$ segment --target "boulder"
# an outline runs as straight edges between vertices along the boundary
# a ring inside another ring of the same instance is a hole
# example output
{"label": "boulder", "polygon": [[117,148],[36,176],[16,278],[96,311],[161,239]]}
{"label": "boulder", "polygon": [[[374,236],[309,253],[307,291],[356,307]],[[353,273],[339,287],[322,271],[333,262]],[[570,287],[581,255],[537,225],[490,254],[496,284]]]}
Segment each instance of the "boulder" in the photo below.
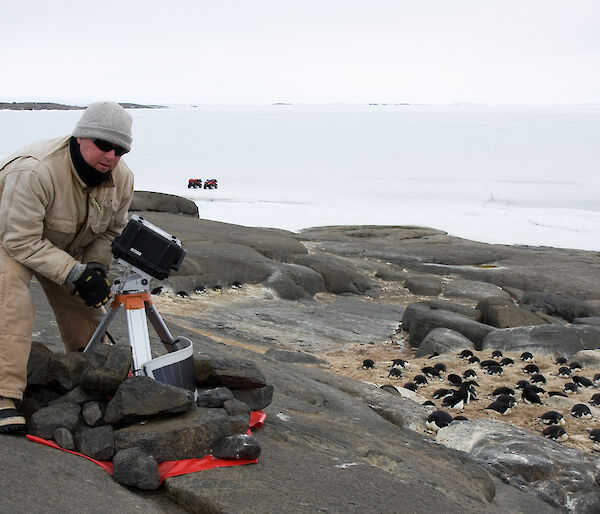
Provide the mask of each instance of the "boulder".
{"label": "boulder", "polygon": [[448,282],[443,284],[442,291],[443,295],[447,297],[462,298],[480,301],[489,297],[498,298],[510,299],[510,295],[495,284],[477,281],[455,278]]}
{"label": "boulder", "polygon": [[235,398],[247,404],[250,409],[254,411],[263,409],[271,403],[273,398],[273,386],[267,384],[267,386],[250,389],[232,389],[232,392]]}
{"label": "boulder", "polygon": [[518,306],[510,299],[499,297],[490,297],[479,301],[476,307],[483,315],[482,322],[498,328],[506,328],[522,326],[543,325],[547,322],[531,311]]}
{"label": "boulder", "polygon": [[280,362],[295,363],[319,364],[328,365],[327,361],[317,357],[313,354],[307,352],[275,348],[269,348],[264,354],[265,357],[271,360]]}
{"label": "boulder", "polygon": [[157,489],[160,485],[160,479],[158,465],[156,459],[151,455],[137,447],[125,449],[116,453],[113,459],[114,473],[114,479],[120,484],[146,490],[152,490]]}
{"label": "boulder", "polygon": [[347,293],[361,294],[378,285],[345,260],[340,258],[325,254],[303,254],[291,255],[286,258],[286,262],[305,266],[312,269],[321,275],[324,281],[325,290],[334,293]]}
{"label": "boulder", "polygon": [[132,211],[155,211],[189,215],[198,218],[198,207],[193,201],[182,197],[164,193],[143,191],[134,191],[133,198],[129,210]]}
{"label": "boulder", "polygon": [[94,427],[102,424],[104,412],[106,408],[106,406],[96,401],[92,401],[84,404],[82,408],[82,416],[86,424],[91,427]]}
{"label": "boulder", "polygon": [[249,434],[238,434],[226,437],[216,445],[212,452],[213,456],[224,459],[240,460],[241,459],[255,459],[259,457],[261,451],[260,446],[256,438]]}
{"label": "boulder", "polygon": [[413,294],[423,296],[438,296],[442,291],[442,287],[443,279],[436,277],[412,277],[404,280],[404,287],[409,290]]}
{"label": "boulder", "polygon": [[569,358],[580,350],[593,349],[600,347],[600,327],[581,325],[541,325],[539,326],[499,329],[484,338],[481,349],[496,349],[510,351],[529,351],[535,354],[537,352],[547,355],[558,356]]}
{"label": "boulder", "polygon": [[132,422],[141,418],[147,418],[161,415],[183,413],[191,410],[194,406],[194,393],[189,390],[162,383],[146,376],[135,376],[124,381],[118,388],[112,400],[108,404],[103,418],[106,423],[122,424]]}
{"label": "boulder", "polygon": [[80,385],[87,390],[101,392],[110,395],[114,394],[117,389],[129,374],[132,363],[131,346],[119,344],[112,345],[101,343],[97,343],[83,354],[87,360],[87,363],[81,377]]}
{"label": "boulder", "polygon": [[57,444],[63,449],[72,451],[76,449],[74,438],[72,432],[65,428],[61,427],[55,430],[52,437]]}
{"label": "boulder", "polygon": [[[511,482],[517,485],[524,481],[534,491],[545,500],[573,512],[589,513],[600,511],[600,461],[592,455],[560,444],[505,422],[488,419],[478,419],[449,425],[437,433],[436,442],[448,447],[468,453],[478,461],[494,467]],[[509,469],[512,476],[505,471]]]}
{"label": "boulder", "polygon": [[589,316],[591,317],[574,318],[572,322],[574,324],[582,324],[589,325],[600,326],[600,316]]}
{"label": "boulder", "polygon": [[207,408],[196,408],[188,412],[175,417],[151,419],[142,424],[138,423],[116,430],[114,434],[116,451],[118,452],[127,448],[139,447],[154,457],[157,462],[193,458],[201,458],[208,454],[218,441],[231,434],[227,412],[223,409]]}
{"label": "boulder", "polygon": [[461,350],[466,349],[475,350],[474,343],[469,339],[459,332],[446,328],[433,328],[427,335],[417,349],[415,353],[415,357],[423,357],[434,353],[445,354],[449,353],[454,354],[458,354]]}
{"label": "boulder", "polygon": [[424,302],[419,302],[416,304],[410,304],[406,309],[402,321],[402,327],[410,333],[409,342],[412,347],[418,347],[430,331],[436,328],[448,328],[460,333],[472,341],[476,349],[481,349],[482,342],[489,333],[497,329],[478,322],[459,314],[445,310],[440,310],[432,307]]}
{"label": "boulder", "polygon": [[42,385],[48,384],[53,380],[52,369],[52,364],[54,360],[54,354],[47,346],[42,343],[36,341],[32,341],[27,367],[27,382],[29,386]]}
{"label": "boulder", "polygon": [[81,407],[76,404],[63,403],[46,407],[35,412],[31,417],[29,421],[29,434],[46,439],[52,438],[55,431],[59,428],[65,428],[73,432],[78,423]]}
{"label": "boulder", "polygon": [[96,427],[89,427],[83,426],[75,433],[75,440],[78,451],[83,454],[93,459],[102,461],[112,459],[115,452],[115,447],[113,433],[113,427],[109,424]]}
{"label": "boulder", "polygon": [[223,386],[232,389],[250,389],[265,386],[266,381],[264,376],[256,364],[248,360],[223,357],[218,358],[214,357],[208,357],[194,356],[195,365],[195,369],[204,369],[204,366],[197,361],[207,360],[210,367],[210,373],[206,378],[196,375],[196,379],[201,386]]}
{"label": "boulder", "polygon": [[228,400],[234,399],[233,393],[227,387],[217,387],[213,388],[197,389],[196,405],[199,407],[216,408],[222,407],[224,402]]}
{"label": "boulder", "polygon": [[566,294],[561,294],[533,291],[526,291],[522,299],[522,304],[530,305],[535,307],[552,316],[558,316],[570,322],[576,318],[595,317],[600,316],[600,310],[582,300]]}
{"label": "boulder", "polygon": [[575,353],[571,358],[571,360],[581,363],[584,367],[584,369],[593,369],[597,372],[600,372],[600,347],[599,349],[581,350]]}
{"label": "boulder", "polygon": [[82,353],[76,352],[68,352],[64,354],[56,354],[52,364],[52,376],[65,390],[69,390],[79,384],[83,371],[86,366],[86,359]]}

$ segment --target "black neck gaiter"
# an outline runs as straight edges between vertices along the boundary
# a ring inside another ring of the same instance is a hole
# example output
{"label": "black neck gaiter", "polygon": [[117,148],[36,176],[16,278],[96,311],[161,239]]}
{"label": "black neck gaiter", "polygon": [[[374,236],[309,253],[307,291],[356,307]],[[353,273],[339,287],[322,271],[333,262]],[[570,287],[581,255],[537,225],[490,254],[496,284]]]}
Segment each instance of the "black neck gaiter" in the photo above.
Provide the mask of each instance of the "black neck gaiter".
{"label": "black neck gaiter", "polygon": [[70,142],[70,153],[72,161],[77,172],[82,181],[89,187],[95,187],[110,178],[112,172],[103,173],[96,170],[85,161],[81,153],[79,145],[75,137],[71,137]]}

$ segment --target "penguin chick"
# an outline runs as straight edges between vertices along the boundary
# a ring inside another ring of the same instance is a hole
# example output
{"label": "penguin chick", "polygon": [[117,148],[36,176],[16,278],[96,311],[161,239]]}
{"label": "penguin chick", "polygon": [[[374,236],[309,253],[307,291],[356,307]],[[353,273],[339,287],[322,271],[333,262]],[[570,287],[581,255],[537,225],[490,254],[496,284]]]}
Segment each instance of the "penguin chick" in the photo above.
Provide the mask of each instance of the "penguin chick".
{"label": "penguin chick", "polygon": [[576,418],[591,418],[591,411],[589,407],[587,405],[583,404],[576,404],[572,407],[571,411],[571,415]]}
{"label": "penguin chick", "polygon": [[398,379],[402,377],[402,373],[401,369],[397,368],[393,368],[389,370],[388,378],[396,378]]}
{"label": "penguin chick", "polygon": [[429,383],[426,377],[422,375],[415,375],[417,376],[413,377],[413,382],[418,386],[423,386]]}
{"label": "penguin chick", "polygon": [[544,429],[542,433],[544,437],[548,438],[557,442],[567,440],[568,436],[565,430],[562,426],[558,425],[550,425]]}
{"label": "penguin chick", "polygon": [[565,420],[564,416],[560,413],[555,411],[548,411],[540,416],[541,421],[545,424],[550,425],[565,425]]}
{"label": "penguin chick", "polygon": [[438,430],[447,426],[454,420],[451,415],[444,411],[439,410],[430,414],[427,419],[425,424],[428,431],[433,432],[437,432]]}

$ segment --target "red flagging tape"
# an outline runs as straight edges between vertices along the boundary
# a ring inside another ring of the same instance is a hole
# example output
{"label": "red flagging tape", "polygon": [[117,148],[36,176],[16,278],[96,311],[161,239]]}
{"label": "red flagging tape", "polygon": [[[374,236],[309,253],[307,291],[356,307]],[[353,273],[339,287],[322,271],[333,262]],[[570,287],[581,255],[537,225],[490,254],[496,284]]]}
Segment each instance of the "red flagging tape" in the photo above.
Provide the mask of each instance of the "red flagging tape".
{"label": "red flagging tape", "polygon": [[[216,468],[258,463],[258,459],[245,459],[235,460],[219,459],[207,454],[204,458],[164,461],[158,464],[160,480],[162,482],[165,478]],[[100,466],[112,475],[113,473],[113,463],[110,461],[99,461],[77,452],[66,450],[62,448],[52,441],[26,434],[26,438],[31,441],[83,457],[91,461]],[[250,417],[250,428],[261,428],[266,418],[266,414],[262,411],[252,411]]]}

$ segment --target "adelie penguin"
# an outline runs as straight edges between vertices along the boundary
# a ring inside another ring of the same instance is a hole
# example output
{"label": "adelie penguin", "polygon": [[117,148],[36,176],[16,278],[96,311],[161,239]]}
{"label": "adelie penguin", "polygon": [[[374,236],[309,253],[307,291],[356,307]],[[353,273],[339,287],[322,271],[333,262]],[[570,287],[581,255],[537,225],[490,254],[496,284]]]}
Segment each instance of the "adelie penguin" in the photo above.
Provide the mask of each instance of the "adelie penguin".
{"label": "adelie penguin", "polygon": [[365,369],[374,369],[375,367],[375,362],[371,359],[364,359],[362,363],[362,368]]}
{"label": "adelie penguin", "polygon": [[477,373],[472,369],[468,369],[463,373],[463,377],[464,379],[477,378]]}
{"label": "adelie penguin", "polygon": [[482,361],[478,364],[483,368],[487,368],[491,366],[499,366],[499,362],[491,359],[489,359],[487,360]]}
{"label": "adelie penguin", "polygon": [[458,385],[462,384],[462,379],[459,375],[455,374],[449,374],[447,377],[448,382],[449,382],[454,385]]}
{"label": "adelie penguin", "polygon": [[469,363],[472,364],[479,363],[480,361],[480,359],[476,356],[471,356],[468,360]]}
{"label": "adelie penguin", "polygon": [[558,372],[558,376],[562,378],[568,378],[571,376],[572,372],[571,368],[564,366],[563,366],[559,368]]}
{"label": "adelie penguin", "polygon": [[502,375],[504,371],[502,367],[498,365],[491,365],[486,368],[486,372],[490,375]]}
{"label": "adelie penguin", "polygon": [[572,377],[573,384],[574,383],[579,387],[587,388],[591,388],[595,386],[594,385],[592,381],[585,377],[575,375],[575,376]]}
{"label": "adelie penguin", "polygon": [[568,362],[566,358],[562,357],[558,357],[555,362],[555,364],[561,366],[568,363],[566,362]]}
{"label": "adelie penguin", "polygon": [[500,399],[497,399],[486,407],[484,410],[493,410],[503,415],[510,414],[512,405],[508,402]]}
{"label": "adelie penguin", "polygon": [[424,386],[429,383],[426,377],[422,375],[417,375],[413,378],[413,382],[418,386]]}
{"label": "adelie penguin", "polygon": [[576,404],[572,407],[571,412],[571,416],[575,417],[576,418],[590,418],[592,417],[590,408],[587,405],[583,404]]}
{"label": "adelie penguin", "polygon": [[501,358],[503,355],[501,351],[499,350],[494,350],[491,355],[492,360],[493,359],[497,358]]}
{"label": "adelie penguin", "polygon": [[524,352],[520,355],[520,359],[525,362],[533,360],[533,354],[530,352]]}
{"label": "adelie penguin", "polygon": [[447,371],[446,365],[443,363],[437,363],[433,366],[434,368],[434,369],[438,370],[440,374],[442,373],[446,373]]}
{"label": "adelie penguin", "polygon": [[438,430],[447,426],[454,420],[451,415],[444,411],[439,410],[430,414],[427,419],[425,425],[427,429],[431,432],[437,432]]}
{"label": "adelie penguin", "polygon": [[576,393],[578,392],[578,388],[576,384],[572,382],[567,382],[563,387],[563,391],[566,393]]}
{"label": "adelie penguin", "polygon": [[514,364],[514,360],[511,358],[506,357],[502,359],[499,364],[504,367],[505,366],[509,366]]}
{"label": "adelie penguin", "polygon": [[463,350],[462,350],[458,356],[459,358],[464,359],[468,359],[474,355],[472,351],[467,349]]}
{"label": "adelie penguin", "polygon": [[570,363],[569,366],[572,370],[581,370],[583,367],[581,363],[577,361],[574,361]]}
{"label": "adelie penguin", "polygon": [[523,372],[529,374],[535,374],[539,373],[539,368],[537,365],[533,364],[528,364],[523,368]]}
{"label": "adelie penguin", "polygon": [[421,372],[428,378],[440,378],[440,375],[441,371],[431,366],[429,366],[421,368]]}
{"label": "adelie penguin", "polygon": [[453,389],[440,388],[433,392],[432,397],[435,399],[440,399],[449,396],[455,392],[455,390]]}
{"label": "adelie penguin", "polygon": [[600,406],[600,393],[597,393],[593,395],[592,396],[589,403],[595,406]]}
{"label": "adelie penguin", "polygon": [[511,388],[505,386],[501,386],[493,390],[492,394],[493,396],[497,396],[505,394],[508,395],[513,396],[515,395],[515,391]]}
{"label": "adelie penguin", "polygon": [[541,392],[545,392],[543,389],[531,384],[523,389],[522,394],[522,399],[525,403],[542,405],[542,401],[539,395]]}
{"label": "adelie penguin", "polygon": [[595,386],[600,386],[600,373],[596,373],[598,374],[595,374],[592,380]]}
{"label": "adelie penguin", "polygon": [[409,383],[405,383],[403,387],[408,390],[415,392],[418,390],[418,385],[413,382],[407,382]]}
{"label": "adelie penguin", "polygon": [[565,430],[562,426],[558,425],[550,425],[544,429],[542,433],[544,437],[545,437],[558,442],[567,440],[568,436]]}
{"label": "adelie penguin", "polygon": [[538,373],[537,373],[533,375],[532,375],[530,379],[531,383],[538,384],[546,384],[546,379],[542,374]]}
{"label": "adelie penguin", "polygon": [[404,369],[408,367],[409,365],[408,361],[401,359],[393,359],[392,362],[392,367],[395,368],[402,368]]}
{"label": "adelie penguin", "polygon": [[540,420],[547,425],[565,425],[565,420],[564,416],[560,413],[555,411],[548,411],[540,416]]}
{"label": "adelie penguin", "polygon": [[600,443],[600,428],[596,428],[589,431],[589,439],[593,441],[595,445]]}

